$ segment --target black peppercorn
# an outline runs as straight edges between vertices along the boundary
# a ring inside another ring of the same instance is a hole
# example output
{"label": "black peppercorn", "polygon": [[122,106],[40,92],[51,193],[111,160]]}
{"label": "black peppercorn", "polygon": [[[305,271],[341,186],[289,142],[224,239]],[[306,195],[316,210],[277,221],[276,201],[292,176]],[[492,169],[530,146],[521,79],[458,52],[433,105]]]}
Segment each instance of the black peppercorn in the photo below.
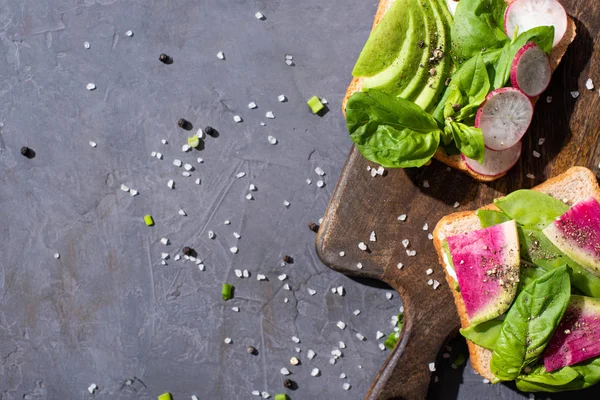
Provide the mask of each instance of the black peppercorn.
{"label": "black peppercorn", "polygon": [[252,346],[248,346],[247,349],[248,354],[253,355],[257,354],[257,352],[256,348]]}
{"label": "black peppercorn", "polygon": [[35,156],[35,152],[33,150],[26,146],[23,146],[20,151],[21,151],[21,154],[26,157],[31,159],[32,158]]}
{"label": "black peppercorn", "polygon": [[216,131],[213,127],[209,126],[207,126],[204,131],[206,134],[207,135],[213,137],[216,135]]}
{"label": "black peppercorn", "polygon": [[293,262],[293,258],[291,256],[287,255],[286,254],[283,258],[283,261],[288,264],[294,263]]}
{"label": "black peppercorn", "polygon": [[314,222],[310,222],[308,225],[309,229],[314,232],[318,232],[319,228],[319,226],[315,223]]}
{"label": "black peppercorn", "polygon": [[283,386],[286,388],[290,389],[294,387],[294,382],[290,379],[285,379],[283,383]]}
{"label": "black peppercorn", "polygon": [[172,64],[173,60],[170,56],[164,53],[163,53],[159,55],[159,60],[165,64]]}
{"label": "black peppercorn", "polygon": [[193,250],[189,247],[187,247],[187,246],[183,248],[182,251],[183,254],[189,256],[191,255]]}
{"label": "black peppercorn", "polygon": [[191,130],[192,129],[192,125],[190,122],[183,118],[180,118],[178,121],[178,126],[183,129],[187,130]]}

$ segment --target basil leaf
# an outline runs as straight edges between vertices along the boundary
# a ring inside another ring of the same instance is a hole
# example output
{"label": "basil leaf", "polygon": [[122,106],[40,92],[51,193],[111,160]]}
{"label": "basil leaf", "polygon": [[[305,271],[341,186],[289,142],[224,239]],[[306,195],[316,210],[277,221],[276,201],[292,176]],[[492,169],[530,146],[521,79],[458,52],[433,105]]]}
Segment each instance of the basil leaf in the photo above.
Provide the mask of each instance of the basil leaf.
{"label": "basil leaf", "polygon": [[570,281],[566,266],[562,266],[541,276],[523,289],[509,310],[503,323],[490,363],[491,370],[497,379],[504,381],[513,380],[520,375],[522,370],[536,362],[546,346],[564,313],[570,298]]}
{"label": "basil leaf", "polygon": [[462,65],[460,69],[452,76],[451,86],[459,88],[461,92],[466,94],[468,99],[468,104],[475,103],[481,104],[489,92],[490,84],[487,70],[484,58],[480,52]]}
{"label": "basil leaf", "polygon": [[389,350],[393,350],[395,347],[399,339],[400,333],[399,333],[402,329],[403,324],[404,320],[404,315],[405,314],[401,313],[398,316],[398,321],[396,325],[397,326],[399,330],[398,332],[394,331],[395,332],[390,333],[384,342],[384,346]]}
{"label": "basil leaf", "polygon": [[466,157],[477,160],[478,162],[483,163],[485,149],[483,135],[481,129],[468,126],[462,123],[450,122],[450,124],[454,140],[457,147]]}
{"label": "basil leaf", "polygon": [[523,288],[527,286],[547,272],[548,271],[538,266],[532,264],[528,264],[524,262],[521,262],[519,273],[519,285],[518,292],[520,293]]}
{"label": "basil leaf", "polygon": [[476,344],[482,347],[492,350],[494,349],[497,340],[500,334],[502,324],[504,318],[503,316],[490,320],[476,325],[472,325],[466,328],[460,329],[460,333],[467,339]]}
{"label": "basil leaf", "polygon": [[563,253],[551,242],[547,239],[543,232],[535,229],[523,227],[518,228],[519,233],[520,251],[521,257],[526,260],[535,264],[548,271],[555,269],[562,265],[568,265],[571,269],[571,285],[587,296],[600,298],[600,277],[585,269]]}
{"label": "basil leaf", "polygon": [[497,89],[505,86],[508,81],[513,61],[519,49],[523,47],[527,42],[532,41],[535,43],[547,53],[549,53],[552,48],[554,37],[554,26],[539,26],[522,33],[509,45],[503,48],[502,52],[494,68],[495,70],[495,75],[493,83],[493,89]]}
{"label": "basil leaf", "polygon": [[502,47],[510,41],[503,30],[504,22],[503,16],[506,8],[506,3],[502,0],[461,0],[457,6],[451,33],[454,51],[459,58],[466,59],[470,58],[483,49],[493,49]]}
{"label": "basil leaf", "polygon": [[503,198],[494,200],[494,204],[501,210],[511,218],[516,220],[518,224],[537,229],[542,230],[551,223],[558,217],[565,213],[570,208],[566,204],[546,194],[531,190],[522,189],[514,192]]}
{"label": "basil leaf", "polygon": [[516,380],[516,385],[519,390],[529,392],[541,391],[550,392],[554,392],[583,389],[592,386],[600,381],[600,358],[595,358],[572,366],[568,366],[552,372],[547,372],[543,365],[538,366],[528,374],[519,376]]}
{"label": "basil leaf", "polygon": [[355,93],[351,96],[346,107],[346,118],[350,137],[364,157],[385,167],[420,167],[429,161],[439,146],[441,132],[434,118],[412,102],[375,90]]}
{"label": "basil leaf", "polygon": [[507,215],[501,212],[493,210],[489,210],[479,209],[476,213],[479,218],[482,228],[486,228],[495,225],[512,220]]}

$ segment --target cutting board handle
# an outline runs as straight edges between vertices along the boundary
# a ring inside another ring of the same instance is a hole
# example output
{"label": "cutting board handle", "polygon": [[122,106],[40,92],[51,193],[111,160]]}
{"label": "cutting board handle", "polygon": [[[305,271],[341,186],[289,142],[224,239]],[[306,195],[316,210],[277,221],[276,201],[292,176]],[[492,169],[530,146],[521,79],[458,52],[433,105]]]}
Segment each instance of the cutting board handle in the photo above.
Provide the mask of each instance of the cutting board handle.
{"label": "cutting board handle", "polygon": [[431,296],[432,288],[427,286],[418,291],[413,288],[407,292],[398,288],[402,298],[405,312],[403,328],[399,342],[378,373],[364,400],[389,400],[394,399],[421,400],[426,398],[431,377],[430,363],[435,362],[439,351],[448,338],[448,330],[439,328],[448,323],[443,321],[449,317],[444,314],[448,311],[442,311],[437,303],[433,301],[421,301],[421,296]]}

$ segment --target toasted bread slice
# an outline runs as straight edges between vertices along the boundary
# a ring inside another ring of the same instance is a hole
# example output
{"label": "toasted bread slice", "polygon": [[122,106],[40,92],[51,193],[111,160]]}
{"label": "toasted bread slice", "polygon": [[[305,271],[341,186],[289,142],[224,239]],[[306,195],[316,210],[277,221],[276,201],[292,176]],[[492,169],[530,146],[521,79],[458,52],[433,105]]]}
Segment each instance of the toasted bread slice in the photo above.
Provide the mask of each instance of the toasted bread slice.
{"label": "toasted bread slice", "polygon": [[[549,195],[565,202],[570,205],[593,197],[600,201],[600,188],[593,172],[583,167],[572,167],[568,171],[533,188],[535,190]],[[449,275],[445,264],[442,245],[447,237],[482,228],[475,211],[465,211],[451,214],[442,218],[437,224],[433,232],[435,248],[446,275],[446,280],[451,288],[455,287],[454,278]],[[492,352],[467,340],[472,365],[475,371],[487,379],[492,380],[493,375],[490,369],[490,363]],[[452,291],[462,327],[467,328],[469,324],[463,300],[460,293],[453,289]],[[498,210],[495,205],[491,204],[481,208],[486,209]]]}
{"label": "toasted bread slice", "polygon": [[[476,179],[483,182],[491,182],[505,175],[491,176],[483,175],[470,170],[460,155],[447,155],[440,149],[434,154],[434,158],[451,167],[462,171],[472,176]],[[560,42],[554,47],[549,55],[550,64],[553,71],[556,69],[570,44],[574,39],[576,35],[576,27],[572,18],[568,17],[568,21],[566,33]],[[355,93],[362,90],[363,78],[356,78],[355,76],[348,87],[347,91],[342,103],[342,110],[345,116],[346,105],[350,96]],[[373,31],[394,2],[394,0],[380,0],[375,16],[371,32]],[[515,0],[504,0],[509,4]]]}

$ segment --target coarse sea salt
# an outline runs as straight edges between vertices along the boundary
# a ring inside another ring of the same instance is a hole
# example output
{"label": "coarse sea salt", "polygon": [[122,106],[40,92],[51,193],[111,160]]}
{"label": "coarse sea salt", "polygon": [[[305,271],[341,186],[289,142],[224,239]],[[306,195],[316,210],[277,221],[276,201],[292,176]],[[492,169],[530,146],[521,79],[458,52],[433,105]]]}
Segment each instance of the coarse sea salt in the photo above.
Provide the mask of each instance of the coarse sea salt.
{"label": "coarse sea salt", "polygon": [[591,78],[588,78],[586,81],[585,85],[588,90],[593,90],[594,88],[594,84]]}
{"label": "coarse sea salt", "polygon": [[225,56],[223,52],[221,51],[220,50],[217,54],[217,58],[221,60],[224,60],[225,58]]}

